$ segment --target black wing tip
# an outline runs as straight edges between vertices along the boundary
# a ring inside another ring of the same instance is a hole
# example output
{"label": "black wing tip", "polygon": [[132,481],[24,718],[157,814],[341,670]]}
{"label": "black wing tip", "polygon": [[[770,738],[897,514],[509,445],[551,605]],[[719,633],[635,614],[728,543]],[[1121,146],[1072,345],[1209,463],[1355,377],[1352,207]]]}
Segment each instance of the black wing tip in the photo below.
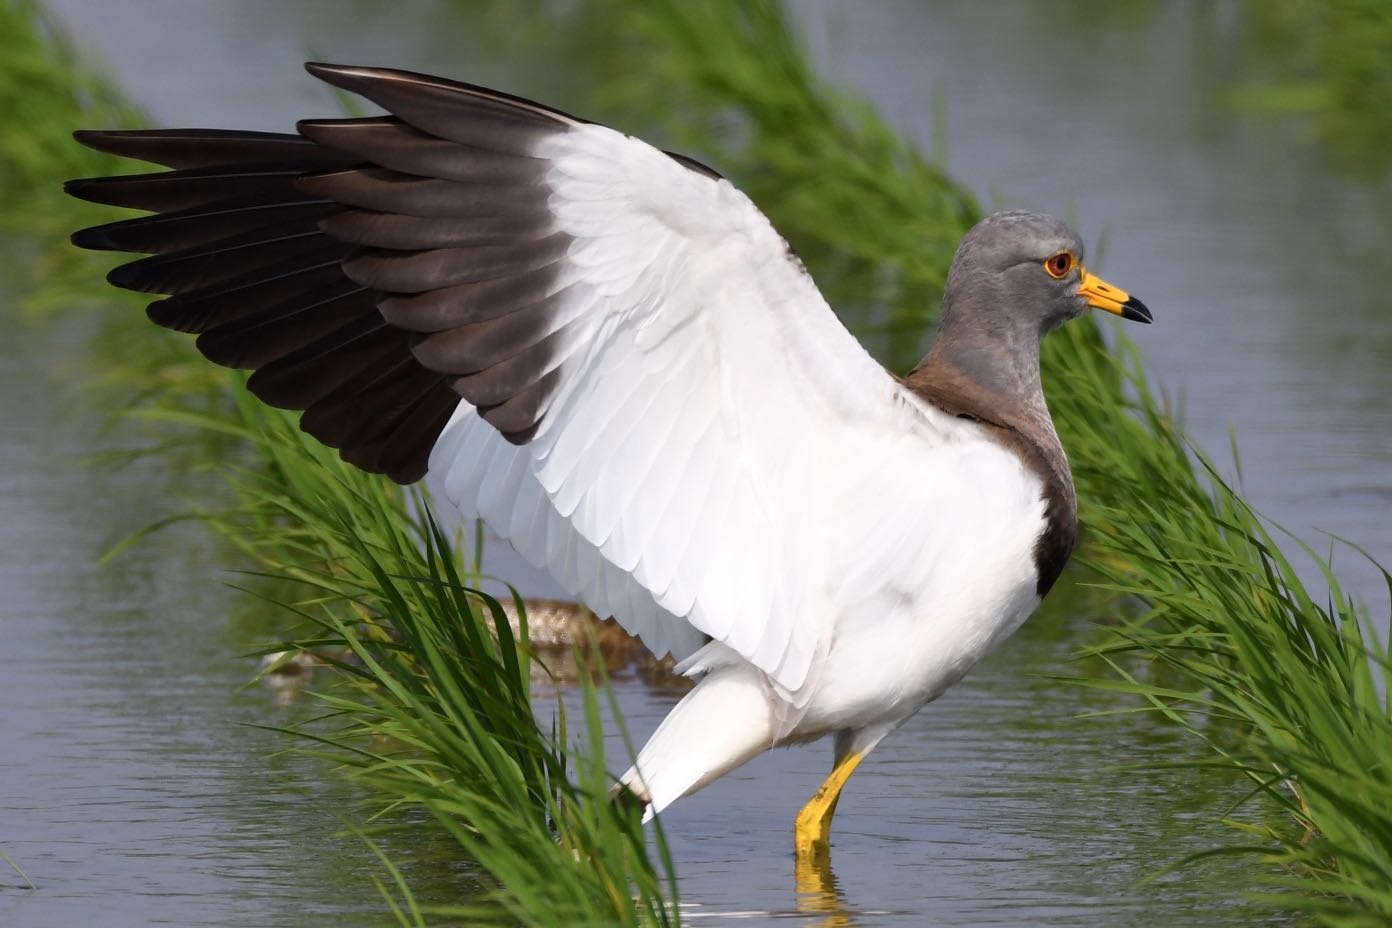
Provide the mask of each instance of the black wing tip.
{"label": "black wing tip", "polygon": [[170,134],[168,130],[146,129],[124,130],[106,130],[78,129],[71,134],[74,140],[85,147],[102,153],[139,160],[150,160],[141,154],[150,139]]}
{"label": "black wing tip", "polygon": [[442,79],[423,74],[399,69],[369,66],[348,65],[311,61],[304,64],[305,70],[311,75],[341,89],[356,92],[359,87],[377,80],[390,79],[399,79],[432,83],[449,83]]}
{"label": "black wing tip", "polygon": [[434,75],[397,68],[375,66],[335,64],[324,62],[306,62],[304,67],[309,74],[335,87],[372,99],[369,91],[373,86],[391,82],[428,86],[494,97],[507,97],[498,92]]}
{"label": "black wing tip", "polygon": [[79,129],[72,132],[72,138],[84,147],[108,154],[122,155],[126,151],[125,146],[131,143],[137,143],[157,133],[162,134],[167,130],[136,129],[132,130],[111,130]]}
{"label": "black wing tip", "polygon": [[86,147],[100,150],[99,146],[104,138],[111,133],[106,130],[79,129],[72,132],[73,139],[80,144]]}
{"label": "black wing tip", "polygon": [[327,62],[309,61],[304,63],[304,70],[314,77],[329,83],[335,83],[345,73],[354,69],[350,66],[340,65]]}
{"label": "black wing tip", "polygon": [[305,128],[331,128],[335,129],[344,128],[348,129],[394,127],[401,125],[400,119],[389,115],[377,115],[362,117],[318,117],[301,119],[296,122],[297,131],[302,135]]}
{"label": "black wing tip", "polygon": [[102,177],[80,178],[66,181],[63,185],[64,192],[68,195],[81,200],[102,205],[120,205],[110,203],[109,198],[112,192],[113,182],[119,182],[122,177]]}
{"label": "black wing tip", "polygon": [[109,224],[80,229],[72,233],[70,237],[71,244],[77,247],[90,250],[107,251],[115,251],[124,250],[111,239],[109,231]]}
{"label": "black wing tip", "polygon": [[106,276],[106,280],[110,285],[123,289],[138,292],[160,292],[150,290],[143,286],[139,278],[142,264],[145,259],[125,263],[110,270]]}
{"label": "black wing tip", "polygon": [[398,128],[401,124],[400,120],[392,116],[370,116],[365,117],[331,118],[312,118],[299,120],[296,124],[297,133],[310,141],[333,148],[333,141],[341,139],[344,132],[353,132],[358,133],[380,129],[384,127]]}
{"label": "black wing tip", "polygon": [[414,463],[409,466],[389,469],[385,471],[385,475],[396,484],[406,486],[417,483],[425,478],[428,472],[428,466],[422,466]]}
{"label": "black wing tip", "polygon": [[181,326],[180,322],[185,309],[185,304],[176,297],[170,296],[163,299],[155,300],[147,304],[145,312],[148,319],[153,323],[163,328],[179,331],[186,331],[186,326]]}
{"label": "black wing tip", "polygon": [[304,64],[305,70],[313,76],[337,86],[343,86],[349,83],[359,83],[377,80],[403,80],[415,83],[422,83],[450,87],[472,87],[444,77],[399,68],[378,66],[337,64],[328,62],[309,61]]}
{"label": "black wing tip", "polygon": [[[90,199],[103,191],[127,181],[148,179],[150,174],[123,174],[94,177],[76,178],[64,182],[64,191],[74,196],[84,199]],[[165,172],[154,172],[159,175]]]}
{"label": "black wing tip", "polygon": [[383,84],[395,82],[456,92],[490,101],[494,104],[521,111],[534,118],[561,125],[588,124],[589,121],[551,106],[526,98],[479,85],[414,71],[387,67],[340,65],[323,62],[306,62],[304,66],[307,72],[333,86],[365,97],[389,109],[382,101],[374,98],[371,92],[375,84],[380,92]]}
{"label": "black wing tip", "polygon": [[343,65],[320,61],[308,61],[304,63],[305,70],[310,74],[318,78],[327,79],[327,75],[361,69],[355,66]]}
{"label": "black wing tip", "polygon": [[[414,459],[401,463],[383,460],[383,453],[379,448],[369,447],[338,447],[339,457],[346,463],[368,473],[383,475],[398,485],[408,486],[424,479],[428,472],[428,459]],[[322,440],[304,425],[302,417],[300,429],[318,440]]]}

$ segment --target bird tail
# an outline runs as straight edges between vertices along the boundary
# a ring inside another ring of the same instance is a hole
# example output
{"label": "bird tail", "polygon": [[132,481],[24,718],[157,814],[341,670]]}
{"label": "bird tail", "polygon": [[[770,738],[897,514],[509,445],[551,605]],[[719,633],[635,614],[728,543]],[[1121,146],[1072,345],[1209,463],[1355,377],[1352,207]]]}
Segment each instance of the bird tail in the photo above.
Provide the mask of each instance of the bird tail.
{"label": "bird tail", "polygon": [[635,765],[621,777],[618,786],[648,804],[645,821],[678,799],[697,790],[773,746],[776,726],[772,703],[773,697],[762,674],[751,665],[745,664],[714,670],[679,702],[640,751]]}

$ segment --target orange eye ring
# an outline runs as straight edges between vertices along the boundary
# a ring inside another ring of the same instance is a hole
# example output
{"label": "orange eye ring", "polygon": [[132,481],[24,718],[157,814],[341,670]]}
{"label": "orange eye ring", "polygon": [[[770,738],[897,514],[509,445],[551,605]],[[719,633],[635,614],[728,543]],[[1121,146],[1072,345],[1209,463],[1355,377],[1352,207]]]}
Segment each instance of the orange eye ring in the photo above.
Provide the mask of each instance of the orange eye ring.
{"label": "orange eye ring", "polygon": [[1076,260],[1073,254],[1067,251],[1062,251],[1047,259],[1044,263],[1045,270],[1053,278],[1060,279],[1066,276],[1075,266]]}

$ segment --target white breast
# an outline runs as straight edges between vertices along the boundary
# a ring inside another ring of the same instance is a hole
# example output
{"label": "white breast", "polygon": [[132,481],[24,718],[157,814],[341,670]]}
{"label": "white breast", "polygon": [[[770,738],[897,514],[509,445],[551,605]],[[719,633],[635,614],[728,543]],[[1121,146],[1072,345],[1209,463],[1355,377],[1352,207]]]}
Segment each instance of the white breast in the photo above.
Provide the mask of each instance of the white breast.
{"label": "white breast", "polygon": [[963,421],[955,452],[934,473],[899,473],[891,466],[881,470],[881,492],[920,515],[917,520],[900,520],[895,533],[845,538],[833,563],[873,565],[873,569],[841,576],[835,594],[840,606],[835,635],[817,694],[795,736],[804,737],[854,727],[891,716],[902,721],[948,688],[1020,626],[1039,604],[1033,551],[1046,523],[1042,481],[1011,452],[990,440],[981,426]]}

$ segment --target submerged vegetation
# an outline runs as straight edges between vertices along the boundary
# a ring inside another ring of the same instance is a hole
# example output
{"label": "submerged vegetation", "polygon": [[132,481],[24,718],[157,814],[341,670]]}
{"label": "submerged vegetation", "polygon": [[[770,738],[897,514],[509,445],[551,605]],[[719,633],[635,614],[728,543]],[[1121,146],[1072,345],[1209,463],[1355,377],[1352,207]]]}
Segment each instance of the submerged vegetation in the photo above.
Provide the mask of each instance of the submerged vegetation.
{"label": "submerged vegetation", "polygon": [[[1132,614],[1095,648],[1114,674],[1079,682],[1118,692],[1117,711],[1154,710],[1211,746],[1208,763],[1251,778],[1253,794],[1287,813],[1277,825],[1253,832],[1250,852],[1281,870],[1267,899],[1331,925],[1372,925],[1392,921],[1392,667],[1330,572],[1327,591],[1306,589],[1283,549],[1325,563],[1297,539],[1275,538],[1183,434],[1145,378],[1134,348],[1121,333],[1105,342],[1098,324],[1080,320],[1047,339],[1044,362],[1050,405],[1076,474],[1085,535],[1080,554]],[[299,584],[295,610],[321,630],[304,646],[347,648],[342,685],[323,695],[332,716],[311,733],[357,777],[380,788],[389,805],[425,809],[496,881],[493,911],[529,923],[659,923],[676,918],[670,861],[653,864],[634,816],[604,800],[608,781],[594,717],[585,751],[570,751],[565,730],[541,731],[533,721],[523,646],[486,632],[488,601],[467,592],[449,544],[420,502],[347,467],[296,430],[292,417],[252,402],[237,375],[207,374],[207,365],[169,333],[140,329],[144,340],[165,339],[159,381],[202,384],[209,391],[195,408],[171,388],[147,402],[159,417],[232,438],[244,452],[233,478],[240,506],[215,522],[264,572]],[[818,79],[774,3],[589,0],[568,9],[572,64],[603,115],[709,160],[747,191],[787,236],[831,299],[893,367],[914,357],[938,307],[951,251],[981,212],[974,199],[893,131],[864,103]],[[33,204],[8,221],[54,239],[92,215],[50,194],[65,177],[110,172],[115,164],[67,141],[75,125],[139,122],[136,112],[54,40],[31,2],[0,0],[0,28],[9,52],[0,63],[0,104],[26,112],[34,131],[0,136],[0,190],[34,192]],[[59,247],[63,285],[55,292],[73,302],[101,262]],[[400,877],[391,891],[404,923],[426,920]],[[132,298],[102,294],[121,316],[143,325]],[[633,49],[643,49],[643,80],[611,63],[631,61]]]}

